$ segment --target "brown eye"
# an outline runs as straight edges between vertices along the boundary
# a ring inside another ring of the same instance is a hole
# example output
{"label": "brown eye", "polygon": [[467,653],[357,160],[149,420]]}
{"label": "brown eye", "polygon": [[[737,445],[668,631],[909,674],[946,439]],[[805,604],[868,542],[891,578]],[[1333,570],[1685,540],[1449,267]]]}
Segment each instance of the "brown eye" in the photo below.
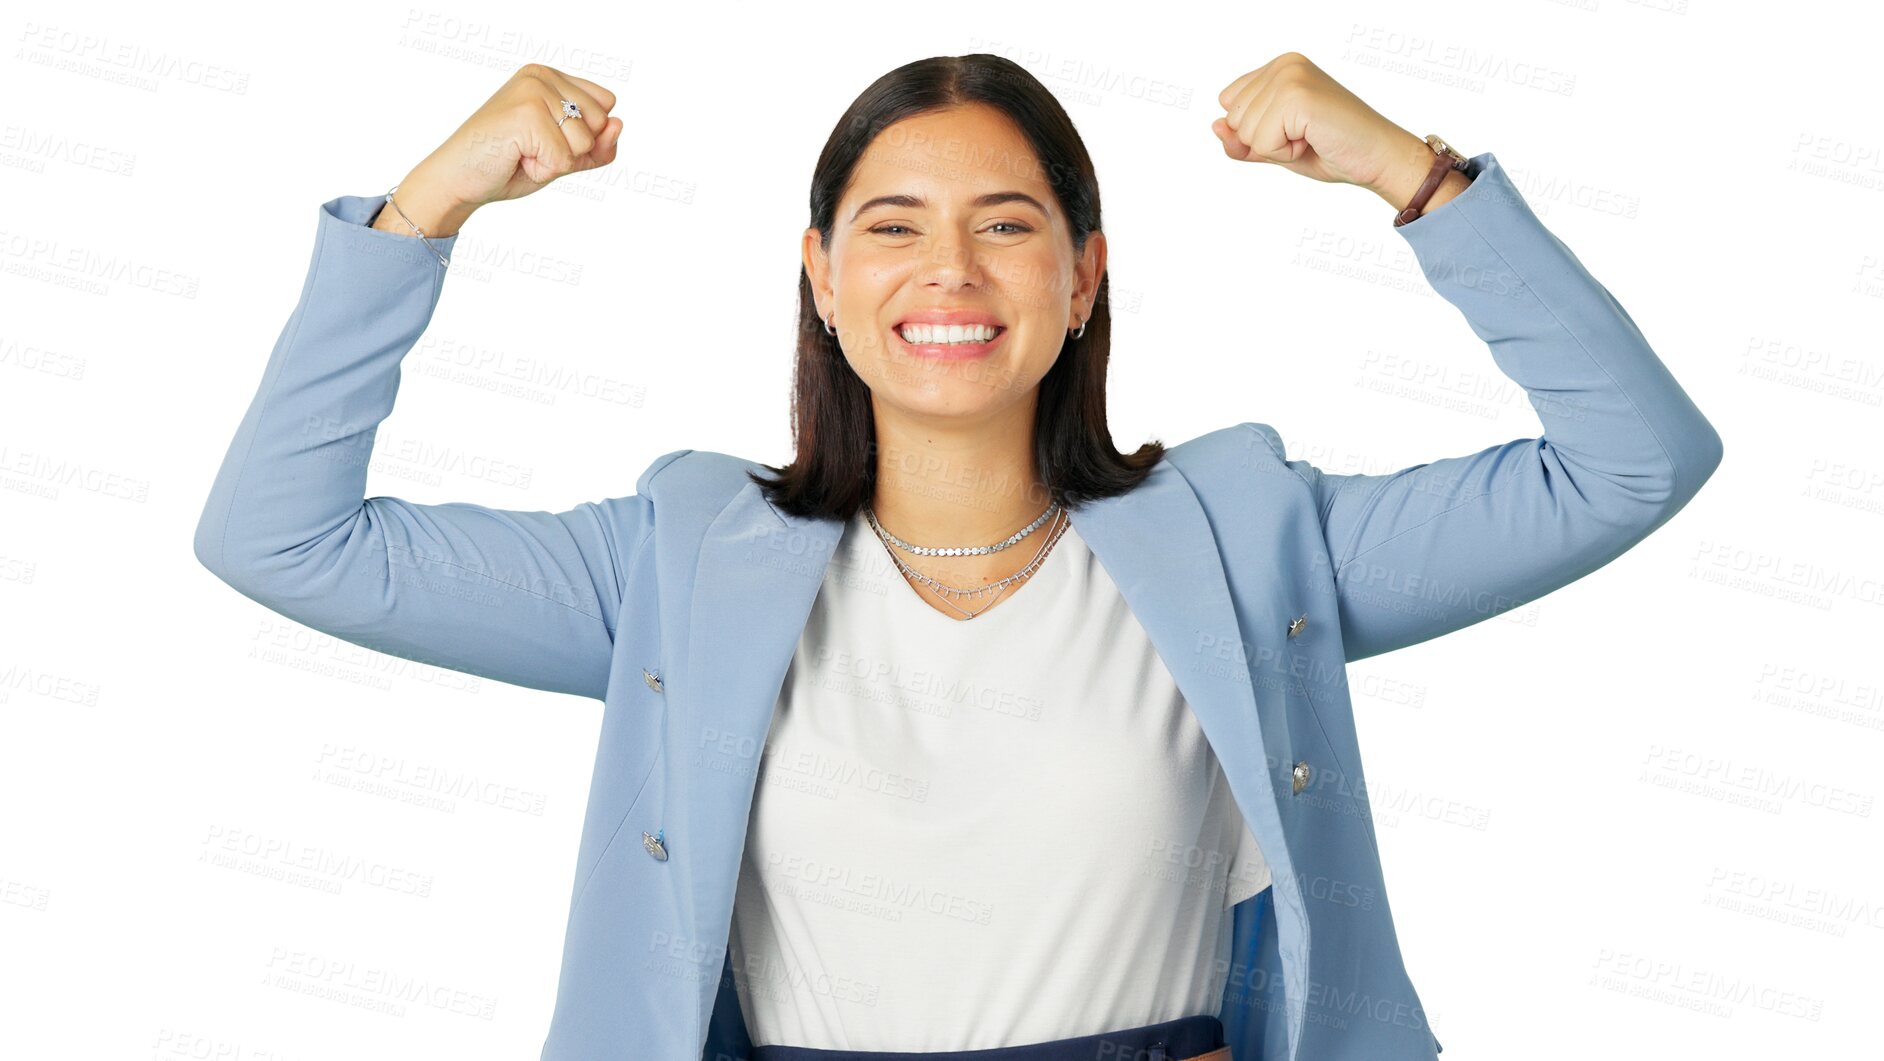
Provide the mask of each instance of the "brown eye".
{"label": "brown eye", "polygon": [[869,230],[870,232],[891,235],[890,229],[905,229],[907,227],[892,223],[875,227]]}

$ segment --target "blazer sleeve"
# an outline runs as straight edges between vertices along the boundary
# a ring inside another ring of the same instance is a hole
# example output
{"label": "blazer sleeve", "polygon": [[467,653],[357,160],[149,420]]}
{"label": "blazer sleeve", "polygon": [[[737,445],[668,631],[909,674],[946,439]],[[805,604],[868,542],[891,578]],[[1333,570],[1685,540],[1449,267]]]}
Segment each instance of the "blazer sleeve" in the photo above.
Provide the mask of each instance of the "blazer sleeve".
{"label": "blazer sleeve", "polygon": [[[562,512],[503,510],[470,503],[417,504],[391,496],[362,497],[378,425],[392,412],[403,356],[415,345],[436,307],[446,272],[421,240],[369,227],[386,197],[342,196],[321,205],[312,259],[298,303],[280,333],[252,401],[229,446],[196,527],[193,550],[201,563],[230,586],[273,611],[341,639],[382,652],[527,687],[604,698],[630,561],[653,534],[654,512],[646,490],[651,477],[686,450],[665,454],[643,472],[634,495],[584,503]],[[432,241],[449,257],[455,235]]]}
{"label": "blazer sleeve", "polygon": [[[1335,580],[1346,658],[1350,661],[1405,647],[1495,616],[1589,574],[1652,533],[1690,501],[1722,460],[1722,439],[1669,372],[1627,312],[1533,213],[1490,151],[1469,159],[1470,186],[1431,212],[1395,230],[1408,242],[1433,289],[1462,313],[1501,371],[1526,390],[1544,433],[1385,474],[1326,474],[1304,461],[1287,461],[1311,483]],[[1272,428],[1254,425],[1280,457],[1283,449]]]}

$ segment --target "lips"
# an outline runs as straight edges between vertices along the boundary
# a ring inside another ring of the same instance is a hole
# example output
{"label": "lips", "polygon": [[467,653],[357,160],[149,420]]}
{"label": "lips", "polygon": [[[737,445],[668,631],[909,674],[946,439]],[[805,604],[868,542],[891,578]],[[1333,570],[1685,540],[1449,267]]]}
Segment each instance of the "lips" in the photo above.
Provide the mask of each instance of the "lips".
{"label": "lips", "polygon": [[[924,343],[912,344],[902,336],[900,324],[890,330],[895,345],[912,356],[935,360],[960,360],[986,357],[1002,342],[1008,329],[998,324],[993,325],[997,330],[992,338],[984,342],[936,343]],[[992,323],[983,321],[962,322],[965,323]]]}
{"label": "lips", "polygon": [[963,308],[946,309],[938,308],[915,312],[897,321],[893,327],[899,331],[905,324],[959,325],[980,324],[1005,329],[1005,324],[996,316],[985,311]]}

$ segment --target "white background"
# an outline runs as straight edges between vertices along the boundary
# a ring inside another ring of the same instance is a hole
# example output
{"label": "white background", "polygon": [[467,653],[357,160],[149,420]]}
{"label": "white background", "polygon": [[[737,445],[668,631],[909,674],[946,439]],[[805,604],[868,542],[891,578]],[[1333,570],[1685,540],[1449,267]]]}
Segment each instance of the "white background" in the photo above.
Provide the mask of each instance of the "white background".
{"label": "white background", "polygon": [[[190,539],[213,475],[304,279],[321,201],[385,192],[526,60],[608,84],[628,127],[617,163],[475,216],[381,437],[430,456],[376,461],[368,493],[549,511],[625,492],[653,456],[684,446],[784,463],[795,289],[811,165],[837,117],[865,84],[924,55],[994,51],[1026,64],[1066,105],[1099,164],[1115,302],[1110,427],[1123,450],[1259,419],[1324,469],[1384,471],[1538,433],[1536,416],[1453,308],[1432,294],[1382,200],[1225,157],[1209,129],[1223,85],[1286,50],[1301,51],[1400,126],[1498,157],[1535,210],[1623,304],[1725,439],[1725,463],[1695,501],[1644,543],[1590,577],[1493,621],[1349,668],[1400,943],[1447,1058],[1845,1057],[1874,1042],[1884,909],[1879,816],[1884,499],[1884,137],[1861,4],[1533,3],[817,6],[320,5],[299,10],[29,4],[6,15],[0,182],[0,1055],[36,1059],[536,1057],[549,1018],[601,703],[485,682],[353,648],[268,613],[197,565]],[[393,1015],[306,993],[325,967],[336,983],[386,975],[430,980],[488,1018],[419,1003]],[[466,347],[599,383],[599,397],[543,386],[516,393],[498,366],[452,371]],[[311,850],[371,866],[384,883],[329,873],[295,884],[267,875]],[[479,786],[441,802],[429,776]],[[526,469],[528,488],[465,468]]]}

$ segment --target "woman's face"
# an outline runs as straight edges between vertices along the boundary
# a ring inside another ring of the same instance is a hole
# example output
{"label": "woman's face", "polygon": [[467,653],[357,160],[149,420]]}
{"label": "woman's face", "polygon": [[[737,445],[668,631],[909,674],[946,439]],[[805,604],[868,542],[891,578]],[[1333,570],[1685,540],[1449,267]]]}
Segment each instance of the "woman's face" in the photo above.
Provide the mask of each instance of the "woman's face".
{"label": "woman's face", "polygon": [[985,418],[1032,397],[1072,329],[1089,318],[1106,257],[1103,234],[1092,232],[1082,255],[1074,256],[1071,229],[1023,133],[997,109],[977,103],[913,116],[880,131],[855,168],[852,183],[837,206],[827,249],[815,227],[803,235],[805,264],[821,317],[832,322],[847,362],[872,391],[879,417],[889,407],[913,415]]}

